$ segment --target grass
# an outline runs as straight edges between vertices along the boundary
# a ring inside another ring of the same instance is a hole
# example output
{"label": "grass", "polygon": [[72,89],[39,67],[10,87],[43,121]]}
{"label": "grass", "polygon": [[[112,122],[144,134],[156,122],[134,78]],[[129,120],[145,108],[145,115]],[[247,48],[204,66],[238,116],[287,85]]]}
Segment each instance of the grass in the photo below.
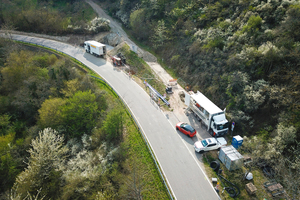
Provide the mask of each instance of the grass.
{"label": "grass", "polygon": [[130,121],[129,121],[127,125],[129,125],[129,133],[126,139],[125,138],[125,143],[129,145],[130,148],[129,148],[128,152],[132,159],[134,158],[138,160],[139,160],[139,167],[143,169],[145,173],[144,180],[146,183],[144,187],[145,187],[145,189],[143,193],[144,197],[144,199],[169,199],[169,196],[166,187],[165,187],[158,171],[155,165],[152,157],[141,135],[137,129],[134,127],[136,127],[132,120]]}
{"label": "grass", "polygon": [[[255,167],[252,167],[251,173],[253,174],[253,178],[251,181],[247,180],[243,180],[243,177],[248,169],[243,166],[241,169],[230,171],[228,170],[222,162],[218,159],[218,155],[217,151],[211,151],[203,154],[203,160],[205,168],[207,174],[209,179],[218,177],[218,183],[219,181],[220,180],[216,173],[210,167],[210,163],[215,160],[218,160],[220,163],[220,168],[222,169],[222,173],[221,175],[231,182],[238,186],[240,190],[240,194],[235,198],[230,197],[228,193],[225,191],[222,193],[224,185],[220,183],[221,185],[219,188],[220,191],[219,194],[222,199],[227,199],[246,200],[244,199],[260,200],[265,198],[270,200],[271,196],[265,190],[263,184],[265,182],[269,180],[262,174],[261,170]],[[251,182],[257,189],[256,194],[254,195],[249,195],[246,190],[245,188],[246,184]],[[224,182],[226,181],[221,180]],[[216,185],[215,183],[214,186]]]}
{"label": "grass", "polygon": [[157,59],[157,61],[166,71],[172,77],[178,79],[178,77],[174,70],[173,69],[168,67],[166,63],[164,62],[162,57],[158,54],[156,54],[154,50],[152,48],[141,42],[132,36],[130,32],[127,28],[123,26],[123,30],[125,31],[127,35],[134,43],[138,45],[138,47],[144,50],[149,52],[154,55]]}
{"label": "grass", "polygon": [[135,53],[131,51],[129,46],[125,44],[125,45],[118,50],[124,55],[125,55],[127,64],[132,68],[130,68],[135,76],[135,77],[141,79],[142,83],[147,78],[147,82],[161,94],[163,95],[165,92],[165,87],[166,87],[162,81],[158,78],[156,77],[155,73],[147,63]]}
{"label": "grass", "polygon": [[65,1],[59,1],[57,2],[56,2],[53,8],[56,10],[57,10],[66,14],[66,17],[71,18],[74,22],[83,20],[84,21],[89,21],[96,17],[97,15],[93,9],[89,4],[84,1],[77,1],[72,4],[68,3]]}

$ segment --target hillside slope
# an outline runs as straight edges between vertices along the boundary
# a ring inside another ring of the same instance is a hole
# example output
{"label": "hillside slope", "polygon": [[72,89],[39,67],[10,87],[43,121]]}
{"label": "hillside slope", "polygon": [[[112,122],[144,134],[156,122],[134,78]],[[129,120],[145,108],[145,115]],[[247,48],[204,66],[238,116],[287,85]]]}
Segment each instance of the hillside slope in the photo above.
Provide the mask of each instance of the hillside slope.
{"label": "hillside slope", "polygon": [[[293,170],[299,166],[299,147],[298,143],[300,139],[299,129],[300,107],[300,76],[299,72],[300,56],[300,1],[278,0],[263,1],[259,0],[241,1],[218,0],[213,1],[197,0],[156,0],[114,1],[98,0],[97,2],[113,16],[119,19],[133,36],[142,43],[150,47],[164,60],[164,64],[173,70],[177,77],[183,79],[194,91],[198,90],[202,92],[220,107],[226,109],[228,120],[236,122],[235,133],[247,137],[245,144],[246,149],[257,158],[263,159],[274,166],[279,174],[283,172],[277,161],[292,161],[288,165],[283,162],[282,166],[289,167]],[[288,186],[288,175],[281,174],[286,183]]]}

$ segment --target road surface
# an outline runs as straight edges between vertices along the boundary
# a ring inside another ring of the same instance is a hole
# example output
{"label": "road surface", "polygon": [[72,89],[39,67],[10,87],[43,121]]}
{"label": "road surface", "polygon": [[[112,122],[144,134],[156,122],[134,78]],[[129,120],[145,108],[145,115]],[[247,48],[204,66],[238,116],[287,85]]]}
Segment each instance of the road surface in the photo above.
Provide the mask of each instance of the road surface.
{"label": "road surface", "polygon": [[[168,184],[175,198],[179,200],[194,200],[198,199],[205,200],[209,200],[220,199],[210,182],[201,168],[199,162],[199,156],[193,149],[193,145],[195,138],[191,139],[180,133],[175,130],[175,125],[174,120],[178,122],[178,119],[171,118],[162,112],[158,106],[152,101],[147,93],[134,81],[121,71],[116,70],[113,66],[104,59],[98,58],[86,53],[83,48],[77,47],[67,44],[51,40],[20,35],[12,35],[12,39],[16,40],[38,44],[63,52],[75,58],[83,63],[102,77],[108,82],[125,102],[127,104],[144,133],[151,147],[160,166]],[[0,34],[3,38],[5,34]]]}

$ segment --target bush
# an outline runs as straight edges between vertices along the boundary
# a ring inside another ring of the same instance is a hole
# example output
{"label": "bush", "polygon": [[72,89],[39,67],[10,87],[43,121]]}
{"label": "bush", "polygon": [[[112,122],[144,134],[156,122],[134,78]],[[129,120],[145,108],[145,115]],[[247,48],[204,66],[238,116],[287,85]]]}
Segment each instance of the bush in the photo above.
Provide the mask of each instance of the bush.
{"label": "bush", "polygon": [[262,18],[260,16],[256,16],[252,15],[249,19],[247,23],[247,25],[245,25],[242,29],[242,33],[246,33],[245,32],[252,34],[256,33],[261,28],[262,22]]}

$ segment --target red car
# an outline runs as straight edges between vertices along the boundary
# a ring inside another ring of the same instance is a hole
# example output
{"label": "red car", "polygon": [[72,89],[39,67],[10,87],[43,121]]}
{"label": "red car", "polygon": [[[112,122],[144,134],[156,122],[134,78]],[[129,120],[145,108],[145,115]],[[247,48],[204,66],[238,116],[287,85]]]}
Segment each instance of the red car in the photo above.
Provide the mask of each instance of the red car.
{"label": "red car", "polygon": [[176,130],[178,130],[185,134],[185,135],[189,135],[187,136],[191,137],[195,136],[197,132],[196,131],[192,126],[186,123],[180,122],[176,124]]}

